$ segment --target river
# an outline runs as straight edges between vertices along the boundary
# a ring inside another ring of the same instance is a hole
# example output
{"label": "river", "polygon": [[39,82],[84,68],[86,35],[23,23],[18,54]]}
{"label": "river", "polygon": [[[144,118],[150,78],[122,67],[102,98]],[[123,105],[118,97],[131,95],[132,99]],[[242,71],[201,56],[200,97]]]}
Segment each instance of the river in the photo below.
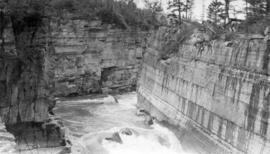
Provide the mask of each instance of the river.
{"label": "river", "polygon": [[[76,154],[187,154],[183,151],[179,141],[172,131],[156,123],[150,126],[145,123],[145,117],[136,115],[137,109],[136,105],[137,101],[136,97],[136,93],[128,93],[123,95],[111,96],[94,96],[65,99],[57,102],[54,112],[58,117],[62,119],[67,131],[69,139],[72,143],[71,149],[71,153]],[[0,138],[0,153],[14,153],[14,141],[8,137],[8,141]],[[40,150],[42,154],[47,152]],[[49,152],[53,154],[53,150]]]}

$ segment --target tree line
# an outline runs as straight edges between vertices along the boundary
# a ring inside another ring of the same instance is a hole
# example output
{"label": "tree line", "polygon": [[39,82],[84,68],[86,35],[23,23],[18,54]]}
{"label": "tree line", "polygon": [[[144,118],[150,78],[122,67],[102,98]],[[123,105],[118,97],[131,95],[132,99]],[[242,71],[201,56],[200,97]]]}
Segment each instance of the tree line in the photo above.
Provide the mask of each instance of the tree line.
{"label": "tree line", "polygon": [[[243,13],[246,15],[246,19],[257,17],[261,18],[269,14],[270,10],[270,0],[213,0],[208,7],[208,19],[214,22],[215,23],[219,23],[222,19],[225,23],[228,22],[230,18],[230,13],[228,12],[237,13]],[[241,2],[239,1],[245,2],[245,6],[246,5],[243,10],[238,10],[237,12],[233,12],[235,11],[234,6],[231,5],[232,2]]]}
{"label": "tree line", "polygon": [[159,22],[154,18],[152,10],[148,9],[144,9],[138,8],[133,0],[70,0],[0,0],[0,14],[5,14],[6,16],[15,17],[20,20],[24,20],[26,16],[35,14],[36,16],[40,15],[41,18],[51,18],[60,17],[69,13],[81,18],[88,20],[92,20],[98,18],[104,22],[102,23],[106,23],[114,25],[119,28],[126,29],[137,28],[146,30],[157,27]]}
{"label": "tree line", "polygon": [[[194,0],[168,0],[168,8],[163,8],[163,7],[159,0],[144,0],[146,7],[146,9],[138,8],[133,0],[59,0],[0,0],[0,15],[3,23],[0,27],[4,24],[4,14],[8,14],[12,17],[16,17],[20,21],[24,19],[24,17],[32,13],[34,18],[45,17],[52,18],[56,16],[58,17],[68,12],[75,14],[85,19],[90,20],[97,18],[101,19],[105,23],[113,24],[122,29],[138,28],[148,30],[153,28],[157,28],[160,24],[156,17],[159,13],[163,12],[163,9],[167,9],[169,12],[167,17],[177,25],[181,25],[186,20],[191,20],[193,14]],[[270,24],[270,19],[269,15],[270,11],[270,0],[213,0],[207,8],[207,20],[212,22],[213,24],[225,26],[230,24],[234,21],[245,23],[245,27],[251,31],[253,25],[254,29],[261,27],[258,23]],[[238,1],[242,1],[245,5],[243,10],[236,10],[232,3]],[[240,13],[245,14],[245,20],[239,20],[231,15]]]}
{"label": "tree line", "polygon": [[[207,20],[213,24],[221,26],[225,28],[229,27],[233,24],[239,24],[242,30],[246,30],[246,32],[250,32],[261,33],[262,29],[266,28],[266,25],[270,25],[270,0],[213,0],[207,7]],[[168,3],[168,7],[169,13],[167,18],[172,19],[176,22],[176,25],[181,25],[184,20],[190,20],[193,14],[194,0],[169,0]],[[234,5],[241,2],[241,11],[238,7]],[[239,14],[242,14],[242,19],[238,18]],[[204,16],[204,14],[201,15]]]}
{"label": "tree line", "polygon": [[[213,0],[208,7],[208,20],[215,24],[220,25],[224,25],[226,26],[231,24],[236,21],[240,26],[243,31],[244,28],[245,32],[250,32],[261,33],[262,31],[270,21],[269,14],[270,16],[270,0]],[[233,7],[232,2],[243,2],[241,3],[245,5],[243,7],[242,5],[242,10],[236,10],[234,5]],[[237,14],[241,14],[245,16],[245,18],[240,20],[236,17],[231,17],[232,14],[235,14],[237,17]]]}
{"label": "tree line", "polygon": [[176,24],[180,25],[182,24],[184,19],[191,19],[192,15],[192,11],[194,3],[194,0],[171,0],[169,1],[168,2],[168,8],[166,9],[170,10],[170,14],[169,12],[168,17],[175,21],[176,23]]}

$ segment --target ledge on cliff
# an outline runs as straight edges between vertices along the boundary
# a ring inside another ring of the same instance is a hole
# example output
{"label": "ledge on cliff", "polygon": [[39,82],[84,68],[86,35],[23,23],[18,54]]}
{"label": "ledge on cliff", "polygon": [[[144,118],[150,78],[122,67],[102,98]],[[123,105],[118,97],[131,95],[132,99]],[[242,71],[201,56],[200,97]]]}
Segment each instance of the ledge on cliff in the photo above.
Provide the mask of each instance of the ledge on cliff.
{"label": "ledge on cliff", "polygon": [[[216,32],[213,27],[208,27],[204,25],[198,25],[190,26],[190,24],[184,24],[179,28],[172,28],[162,27],[155,33],[150,37],[149,42],[152,42],[149,48],[156,50],[159,58],[158,59],[168,62],[170,58],[183,57],[189,59],[198,60],[222,66],[225,65],[234,68],[261,74],[264,75],[268,75],[270,71],[269,50],[269,35],[267,32],[265,35],[257,34],[228,33]],[[225,54],[222,58],[222,54]],[[217,33],[219,35],[217,38]]]}

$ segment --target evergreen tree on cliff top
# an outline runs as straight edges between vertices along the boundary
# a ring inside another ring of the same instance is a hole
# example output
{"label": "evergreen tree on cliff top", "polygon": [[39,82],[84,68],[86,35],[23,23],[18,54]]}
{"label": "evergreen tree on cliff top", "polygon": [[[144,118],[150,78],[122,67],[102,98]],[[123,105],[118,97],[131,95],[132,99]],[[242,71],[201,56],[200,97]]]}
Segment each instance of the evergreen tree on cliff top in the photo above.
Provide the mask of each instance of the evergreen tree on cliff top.
{"label": "evergreen tree on cliff top", "polygon": [[225,24],[229,23],[230,21],[230,16],[231,4],[230,6],[231,2],[236,1],[238,0],[224,0],[224,14],[220,16],[223,18],[224,18]]}
{"label": "evergreen tree on cliff top", "polygon": [[250,17],[254,17],[258,18],[259,16],[259,18],[263,17],[267,15],[269,15],[270,11],[270,0],[246,0],[246,1],[249,5],[247,7],[247,15]]}
{"label": "evergreen tree on cliff top", "polygon": [[177,23],[179,25],[183,24],[182,23],[183,17],[184,19],[184,15],[185,13],[185,17],[188,18],[188,14],[191,10],[193,5],[193,0],[173,0],[168,2],[168,8],[171,12],[168,15],[168,17],[170,17],[174,19]]}
{"label": "evergreen tree on cliff top", "polygon": [[145,0],[144,1],[145,3],[147,8],[149,9],[154,13],[162,12],[163,10],[161,4],[161,2],[156,0],[157,1]]}
{"label": "evergreen tree on cliff top", "polygon": [[212,22],[216,24],[220,23],[220,22],[222,19],[221,15],[224,13],[224,7],[223,3],[217,0],[214,0],[213,3],[212,1],[208,7],[208,19]]}

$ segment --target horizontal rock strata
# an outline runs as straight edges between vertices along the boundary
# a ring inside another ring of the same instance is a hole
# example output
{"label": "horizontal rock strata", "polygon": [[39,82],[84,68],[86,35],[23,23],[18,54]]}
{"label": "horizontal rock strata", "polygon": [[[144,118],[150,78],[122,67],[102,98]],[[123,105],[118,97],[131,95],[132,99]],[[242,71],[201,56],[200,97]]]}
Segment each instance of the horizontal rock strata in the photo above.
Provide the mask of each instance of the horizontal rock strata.
{"label": "horizontal rock strata", "polygon": [[216,141],[218,145],[230,152],[237,153],[248,153],[252,154],[261,153],[270,153],[270,141],[269,110],[270,99],[269,60],[269,41],[259,38],[252,38],[247,37],[227,42],[217,40],[196,45],[189,42],[180,45],[178,53],[174,56],[166,60],[160,60],[158,54],[160,40],[154,40],[152,47],[148,48],[144,58],[138,92],[138,100],[139,104],[161,119],[169,120],[172,124],[184,126],[191,124],[212,140]]}
{"label": "horizontal rock strata", "polygon": [[97,93],[115,93],[131,91],[136,89],[138,73],[145,43],[145,39],[148,33],[135,30],[133,31],[128,31],[112,28],[111,25],[101,23],[99,20],[88,21],[80,18],[76,18],[70,14],[60,19],[58,17],[50,19],[39,17],[39,14],[32,14],[30,11],[22,20],[12,19],[6,15],[8,23],[1,27],[0,48],[0,115],[6,125],[7,130],[15,136],[20,149],[27,149],[43,147],[61,146],[66,144],[62,125],[57,122],[52,122],[50,115],[55,104],[53,100],[55,96],[70,96],[83,95]]}
{"label": "horizontal rock strata", "polygon": [[24,19],[18,19],[17,16],[10,16],[6,15],[7,23],[3,28],[1,24],[0,59],[0,115],[2,120],[5,124],[8,131],[14,135],[19,146],[19,150],[49,147],[63,146],[65,143],[65,136],[61,126],[55,122],[51,122],[49,113],[52,109],[54,105],[52,94],[53,88],[53,82],[54,74],[50,70],[50,48],[51,44],[47,36],[46,31],[49,31],[45,25],[49,22],[44,20],[37,15],[30,12],[25,14]]}
{"label": "horizontal rock strata", "polygon": [[89,21],[78,19],[71,19],[66,22],[52,23],[52,38],[54,54],[51,58],[53,65],[53,67],[51,71],[55,73],[55,96],[66,96],[81,95],[93,93],[115,93],[134,90],[136,86],[138,73],[142,56],[143,49],[145,45],[146,32],[134,31],[126,31],[118,29],[111,29],[109,25],[103,25],[99,20]]}

